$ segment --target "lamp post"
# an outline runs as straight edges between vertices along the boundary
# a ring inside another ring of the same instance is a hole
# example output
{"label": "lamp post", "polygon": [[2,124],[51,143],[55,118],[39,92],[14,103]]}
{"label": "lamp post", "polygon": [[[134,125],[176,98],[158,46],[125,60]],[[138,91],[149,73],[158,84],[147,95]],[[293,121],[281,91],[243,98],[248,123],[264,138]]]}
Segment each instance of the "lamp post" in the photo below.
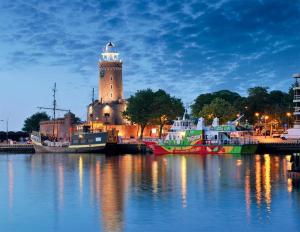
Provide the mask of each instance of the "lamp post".
{"label": "lamp post", "polygon": [[289,129],[290,122],[290,118],[292,114],[289,112],[287,112],[286,115],[288,119],[288,121],[287,125],[288,123],[287,128]]}
{"label": "lamp post", "polygon": [[267,115],[264,116],[265,132],[265,139],[267,135],[267,123],[266,125],[267,119],[270,117]]}

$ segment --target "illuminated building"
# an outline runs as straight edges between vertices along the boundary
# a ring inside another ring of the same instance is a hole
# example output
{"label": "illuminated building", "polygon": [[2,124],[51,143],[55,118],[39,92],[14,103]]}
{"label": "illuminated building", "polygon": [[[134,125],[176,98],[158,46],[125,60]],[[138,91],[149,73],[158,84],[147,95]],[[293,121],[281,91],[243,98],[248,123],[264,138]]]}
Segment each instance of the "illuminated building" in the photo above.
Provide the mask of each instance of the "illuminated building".
{"label": "illuminated building", "polygon": [[[123,92],[122,62],[116,49],[115,45],[111,42],[106,44],[101,55],[102,56],[99,62],[99,77],[98,96],[98,100],[94,100],[89,104],[87,112],[87,123],[92,131],[98,131],[115,129],[119,132],[119,136],[123,138],[137,138],[140,130],[139,126],[135,124],[131,124],[123,118],[122,114],[126,108],[126,100],[124,99]],[[152,125],[146,127],[144,130],[144,137],[158,137],[159,125]],[[168,130],[170,126],[166,125],[163,129],[163,132]]]}
{"label": "illuminated building", "polygon": [[123,97],[122,65],[122,62],[119,58],[119,54],[116,49],[114,44],[110,41],[105,47],[103,51],[102,56],[99,63],[99,87],[98,100],[92,102],[88,107],[88,113],[87,117],[88,121],[92,121],[101,122],[107,125],[107,124],[120,125],[125,124],[125,121],[122,116],[122,112],[125,110],[126,104],[125,100]]}

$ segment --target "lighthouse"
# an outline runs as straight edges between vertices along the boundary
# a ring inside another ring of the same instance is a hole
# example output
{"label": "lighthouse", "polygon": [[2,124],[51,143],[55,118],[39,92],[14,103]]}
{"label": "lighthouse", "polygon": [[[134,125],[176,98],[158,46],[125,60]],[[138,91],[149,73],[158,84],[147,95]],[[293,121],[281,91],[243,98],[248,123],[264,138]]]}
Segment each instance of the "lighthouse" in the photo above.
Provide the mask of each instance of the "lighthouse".
{"label": "lighthouse", "polygon": [[121,125],[125,123],[121,113],[124,111],[126,106],[126,102],[123,96],[122,64],[119,54],[114,43],[108,42],[103,49],[101,56],[99,60],[99,73],[98,96],[98,100],[91,103],[88,107],[88,113],[87,117],[88,121],[95,121],[102,122],[105,124],[117,125]]}
{"label": "lighthouse", "polygon": [[293,88],[294,94],[293,102],[294,106],[294,110],[293,114],[294,118],[294,124],[293,128],[288,129],[286,133],[285,133],[280,137],[283,139],[300,139],[300,74],[298,73],[299,74],[294,74],[293,77],[295,79],[295,83]]}
{"label": "lighthouse", "polygon": [[103,51],[102,56],[99,63],[99,101],[103,103],[110,103],[115,101],[119,101],[123,99],[123,92],[122,69],[122,62],[119,58],[119,54],[116,49],[114,43],[110,42],[106,44],[106,45]]}

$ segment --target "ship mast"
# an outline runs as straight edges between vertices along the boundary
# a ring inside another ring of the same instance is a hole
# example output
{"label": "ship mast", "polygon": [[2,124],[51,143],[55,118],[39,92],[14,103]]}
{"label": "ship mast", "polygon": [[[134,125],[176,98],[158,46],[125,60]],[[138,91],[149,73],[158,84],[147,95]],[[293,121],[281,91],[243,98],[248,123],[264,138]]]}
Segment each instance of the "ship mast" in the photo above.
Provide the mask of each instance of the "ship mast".
{"label": "ship mast", "polygon": [[[55,138],[55,134],[56,120],[56,111],[59,111],[70,112],[70,110],[60,109],[57,108],[56,93],[57,92],[56,83],[54,83],[54,86],[52,90],[53,90],[53,105],[52,109],[51,107],[36,107],[40,109],[52,110],[53,112],[53,138]],[[57,134],[58,136],[58,132],[57,130]]]}

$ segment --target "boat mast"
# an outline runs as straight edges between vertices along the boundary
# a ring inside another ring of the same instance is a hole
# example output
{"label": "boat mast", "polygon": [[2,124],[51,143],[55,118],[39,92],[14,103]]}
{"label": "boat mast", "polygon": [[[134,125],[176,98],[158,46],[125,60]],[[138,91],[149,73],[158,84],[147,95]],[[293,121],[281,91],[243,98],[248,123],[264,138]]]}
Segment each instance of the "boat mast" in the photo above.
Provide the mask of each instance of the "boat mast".
{"label": "boat mast", "polygon": [[56,103],[57,105],[56,98],[56,82],[54,83],[53,94],[53,139],[55,135],[56,117]]}
{"label": "boat mast", "polygon": [[[38,107],[36,108],[43,109],[52,110],[53,112],[53,129],[52,134],[53,132],[53,138],[55,138],[55,127],[57,126],[56,121],[56,111],[59,111],[70,112],[70,110],[60,109],[57,108],[56,94],[57,90],[56,85],[56,81],[54,84],[53,90],[52,88],[53,92],[53,106],[52,108],[48,107]],[[58,135],[58,130],[57,132],[57,137]]]}

